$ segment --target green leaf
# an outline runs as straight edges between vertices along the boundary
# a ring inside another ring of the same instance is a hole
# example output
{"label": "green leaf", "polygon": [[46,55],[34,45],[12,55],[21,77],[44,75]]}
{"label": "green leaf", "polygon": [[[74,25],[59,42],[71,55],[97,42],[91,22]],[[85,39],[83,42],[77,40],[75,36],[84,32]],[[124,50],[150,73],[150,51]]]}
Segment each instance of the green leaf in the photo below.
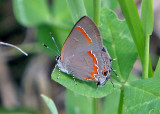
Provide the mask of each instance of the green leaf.
{"label": "green leaf", "polygon": [[52,2],[51,15],[52,13],[53,22],[54,26],[61,28],[67,28],[67,29],[72,27],[74,24],[72,20],[72,18],[67,4],[66,0],[55,0]]}
{"label": "green leaf", "polygon": [[83,0],[66,0],[69,8],[70,10],[71,15],[74,23],[76,23],[81,17],[86,16],[87,16],[86,10],[84,4]]}
{"label": "green leaf", "polygon": [[93,110],[92,105],[93,105],[92,103],[92,99],[88,97],[82,96],[76,93],[69,90],[67,90],[66,93],[66,102],[65,100],[67,114],[93,114]]}
{"label": "green leaf", "polygon": [[100,26],[100,16],[101,4],[101,0],[93,0],[93,7],[94,5],[93,12],[94,12],[93,19],[97,26]]}
{"label": "green leaf", "polygon": [[13,7],[14,13],[16,17],[16,18],[19,22],[20,23],[25,26],[33,26],[38,25],[43,23],[47,23],[51,21],[50,15],[49,12],[48,5],[46,0],[13,0]]}
{"label": "green leaf", "polygon": [[57,108],[56,107],[54,103],[51,98],[48,97],[42,94],[41,96],[48,107],[51,112],[51,114],[58,114]]}
{"label": "green leaf", "polygon": [[159,109],[160,103],[160,78],[158,77],[153,77],[155,78],[151,78],[142,80],[135,81],[128,83],[125,84],[124,89],[124,110],[126,113],[135,114],[146,114],[152,111],[156,114],[156,113],[160,111],[160,107]]}
{"label": "green leaf", "polygon": [[92,20],[93,18],[93,5],[90,4],[93,4],[93,0],[84,0],[85,7],[87,12],[87,14]]}
{"label": "green leaf", "polygon": [[105,97],[102,111],[102,114],[118,114],[118,110],[120,95],[120,90],[116,91],[114,91],[114,92]]}
{"label": "green leaf", "polygon": [[118,5],[118,0],[102,0],[101,2],[101,6],[105,8],[108,8],[114,10]]}
{"label": "green leaf", "polygon": [[145,34],[150,35],[152,34],[153,30],[153,20],[154,22],[153,15],[153,0],[142,0],[142,6],[141,15],[141,19],[144,31]]}
{"label": "green leaf", "polygon": [[97,85],[95,83],[88,81],[83,81],[76,79],[76,81],[77,85],[75,85],[73,78],[73,76],[71,75],[67,75],[66,73],[62,73],[61,71],[60,77],[61,78],[57,79],[59,74],[58,69],[56,70],[52,73],[52,79],[64,86],[68,89],[73,91],[76,92],[81,95],[88,96],[92,97],[97,98],[103,97],[111,93],[115,90],[120,88],[120,84],[119,84],[115,82],[114,81],[115,89],[114,89],[112,84],[110,84],[112,83],[108,81],[105,86],[97,88]]}
{"label": "green leaf", "polygon": [[120,79],[122,82],[127,80],[130,73],[133,67],[133,65],[137,57],[137,52],[133,41],[126,23],[127,22],[119,20],[117,16],[111,11],[107,9],[102,9],[101,16],[101,22],[102,26],[100,26],[100,30],[103,38],[104,44],[106,46],[109,53],[112,59],[113,58],[117,58],[117,60],[113,61],[113,66],[112,66],[117,72],[117,73],[120,77]]}
{"label": "green leaf", "polygon": [[[144,53],[144,42],[145,38],[143,29],[141,21],[139,17],[138,12],[136,6],[134,2],[134,0],[119,0],[120,6],[125,18],[131,34],[133,39],[139,55],[142,65],[143,65]],[[151,62],[150,60],[149,65],[149,77],[152,77],[153,75],[152,67]]]}
{"label": "green leaf", "polygon": [[160,59],[159,57],[158,63],[156,67],[156,69],[154,75],[154,76],[159,77],[160,77]]}

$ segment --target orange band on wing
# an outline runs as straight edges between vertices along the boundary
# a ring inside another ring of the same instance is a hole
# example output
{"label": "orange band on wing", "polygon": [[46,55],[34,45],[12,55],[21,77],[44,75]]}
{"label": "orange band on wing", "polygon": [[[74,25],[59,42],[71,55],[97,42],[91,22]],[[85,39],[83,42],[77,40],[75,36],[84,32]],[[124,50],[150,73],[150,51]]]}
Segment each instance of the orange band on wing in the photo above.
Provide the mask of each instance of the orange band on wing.
{"label": "orange band on wing", "polygon": [[83,78],[86,80],[92,79],[92,77],[86,77],[88,78]]}
{"label": "orange band on wing", "polygon": [[[91,72],[91,76],[94,80],[95,79],[95,74],[99,74],[98,73],[98,69],[97,64],[98,64],[96,58],[94,54],[93,55],[91,51],[88,51],[89,56],[93,59],[93,64],[94,62],[93,67],[93,72]],[[99,75],[96,75],[97,76]]]}
{"label": "orange band on wing", "polygon": [[90,39],[87,33],[86,35],[86,32],[82,29],[84,28],[78,27],[75,28],[80,31],[88,41],[88,43],[89,43],[93,42],[91,41],[91,37]]}
{"label": "orange band on wing", "polygon": [[61,62],[63,59],[63,54],[62,56],[63,47],[64,47],[63,45],[61,52]]}
{"label": "orange band on wing", "polygon": [[105,70],[102,72],[103,76],[106,76],[104,74],[107,70],[105,64],[104,67]]}

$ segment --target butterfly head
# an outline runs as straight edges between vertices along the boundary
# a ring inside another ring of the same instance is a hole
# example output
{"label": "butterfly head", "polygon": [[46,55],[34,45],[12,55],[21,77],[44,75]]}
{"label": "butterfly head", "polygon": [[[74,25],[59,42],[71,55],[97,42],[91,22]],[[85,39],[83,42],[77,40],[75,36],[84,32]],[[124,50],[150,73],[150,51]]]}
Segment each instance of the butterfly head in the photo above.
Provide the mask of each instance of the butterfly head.
{"label": "butterfly head", "polygon": [[61,58],[61,56],[59,54],[56,58],[57,63]]}

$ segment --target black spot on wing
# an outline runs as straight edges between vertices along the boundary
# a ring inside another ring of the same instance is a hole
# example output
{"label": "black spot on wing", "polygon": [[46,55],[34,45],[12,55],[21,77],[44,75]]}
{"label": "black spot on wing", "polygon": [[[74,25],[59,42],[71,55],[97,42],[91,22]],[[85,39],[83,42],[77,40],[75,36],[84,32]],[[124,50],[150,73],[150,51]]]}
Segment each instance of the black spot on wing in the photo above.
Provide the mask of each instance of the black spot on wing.
{"label": "black spot on wing", "polygon": [[105,52],[106,52],[106,50],[103,46],[102,51]]}

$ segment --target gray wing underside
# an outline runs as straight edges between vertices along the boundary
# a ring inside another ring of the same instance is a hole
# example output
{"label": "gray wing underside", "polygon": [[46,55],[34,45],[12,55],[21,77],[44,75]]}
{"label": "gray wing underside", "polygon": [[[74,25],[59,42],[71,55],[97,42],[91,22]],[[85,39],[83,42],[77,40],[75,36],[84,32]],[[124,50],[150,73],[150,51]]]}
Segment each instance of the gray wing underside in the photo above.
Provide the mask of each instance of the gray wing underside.
{"label": "gray wing underside", "polygon": [[[94,72],[93,67],[93,59],[89,56],[87,52],[80,52],[82,53],[78,53],[73,56],[74,57],[69,58],[68,64],[69,68],[72,72],[73,75],[75,75],[75,77],[80,78],[78,79],[84,80],[84,78],[91,77],[91,72]],[[98,72],[100,72],[100,73],[104,70],[105,70],[104,68],[105,62],[104,62],[106,58],[110,57],[107,55],[108,54],[101,51],[93,51],[93,52],[96,56],[98,59]]]}

